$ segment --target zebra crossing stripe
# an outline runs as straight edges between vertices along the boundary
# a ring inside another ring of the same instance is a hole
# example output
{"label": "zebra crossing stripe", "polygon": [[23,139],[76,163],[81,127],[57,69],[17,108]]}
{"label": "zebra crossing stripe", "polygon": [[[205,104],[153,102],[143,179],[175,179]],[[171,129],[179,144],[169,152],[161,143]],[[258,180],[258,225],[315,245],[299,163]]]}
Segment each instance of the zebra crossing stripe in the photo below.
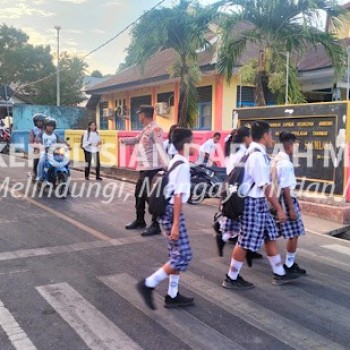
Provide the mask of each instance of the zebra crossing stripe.
{"label": "zebra crossing stripe", "polygon": [[295,349],[301,350],[320,349],[345,350],[340,344],[337,344],[274,312],[264,307],[259,304],[255,303],[240,295],[241,292],[236,292],[222,288],[220,283],[214,283],[190,272],[187,272],[182,275],[182,282],[185,287],[218,306],[222,308],[262,331],[274,337],[280,341]]}
{"label": "zebra crossing stripe", "polygon": [[36,287],[37,290],[41,295],[56,311],[75,331],[91,350],[139,350],[142,348],[131,339],[120,329],[85,299],[67,283],[59,283],[44,286]]}
{"label": "zebra crossing stripe", "polygon": [[22,350],[37,350],[37,349],[21,328],[7,308],[6,309],[4,305],[0,300],[0,325],[1,327],[7,335],[12,345],[15,349]]}
{"label": "zebra crossing stripe", "polygon": [[330,250],[346,255],[350,256],[350,248],[342,245],[335,244],[332,244],[328,245],[322,245],[321,248],[324,248]]}
{"label": "zebra crossing stripe", "polygon": [[185,343],[193,349],[204,350],[225,350],[229,349],[236,350],[243,350],[244,348],[214,329],[210,327],[183,309],[173,309],[171,310],[163,308],[164,299],[158,293],[154,293],[156,303],[158,304],[157,311],[152,311],[146,306],[135,288],[136,280],[126,273],[114,275],[98,277],[102,282],[119,295],[152,319],[154,321],[178,337],[181,341]]}
{"label": "zebra crossing stripe", "polygon": [[[265,272],[255,271],[255,276],[264,278],[264,282],[259,283],[259,288],[261,288],[261,292],[268,294],[272,292],[270,291],[276,289],[275,296],[277,298],[281,298],[287,304],[291,306],[304,311],[307,317],[317,318],[319,317],[327,318],[334,328],[339,327],[345,328],[345,331],[350,331],[348,312],[348,308],[345,307],[336,303],[320,297],[315,297],[315,295],[306,291],[301,288],[278,288],[278,290],[268,281],[268,277]],[[227,267],[223,262],[222,258],[212,258],[208,259],[202,260],[203,263],[220,271],[224,271]],[[317,283],[321,282],[320,278],[313,278]],[[311,278],[310,275],[305,276],[308,282]],[[336,288],[340,289],[339,283]],[[323,276],[324,281],[328,280]],[[312,275],[315,273],[312,270]],[[329,278],[328,274],[326,277]]]}

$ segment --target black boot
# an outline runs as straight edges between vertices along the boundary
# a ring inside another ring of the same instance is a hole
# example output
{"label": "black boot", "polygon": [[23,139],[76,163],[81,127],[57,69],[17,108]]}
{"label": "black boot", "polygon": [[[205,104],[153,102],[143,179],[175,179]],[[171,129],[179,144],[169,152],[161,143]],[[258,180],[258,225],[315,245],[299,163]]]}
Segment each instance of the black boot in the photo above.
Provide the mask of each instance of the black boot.
{"label": "black boot", "polygon": [[142,229],[146,227],[146,223],[143,219],[143,221],[139,220],[136,220],[131,223],[127,224],[125,227],[125,229],[129,230],[138,229]]}
{"label": "black boot", "polygon": [[161,230],[159,224],[160,223],[155,222],[151,222],[153,223],[145,230],[141,233],[141,236],[151,236],[161,234]]}

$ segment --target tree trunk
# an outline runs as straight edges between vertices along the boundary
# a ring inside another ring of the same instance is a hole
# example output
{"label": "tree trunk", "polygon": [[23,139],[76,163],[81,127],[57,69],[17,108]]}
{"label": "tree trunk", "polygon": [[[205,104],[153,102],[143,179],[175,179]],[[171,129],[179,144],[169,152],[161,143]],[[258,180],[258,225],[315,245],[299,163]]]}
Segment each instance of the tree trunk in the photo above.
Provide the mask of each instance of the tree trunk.
{"label": "tree trunk", "polygon": [[266,103],[264,91],[264,79],[265,73],[264,69],[265,65],[265,51],[260,51],[259,53],[258,66],[258,70],[256,78],[256,83],[254,93],[255,91],[255,102],[256,106],[266,106]]}
{"label": "tree trunk", "polygon": [[178,126],[181,127],[188,127],[189,116],[188,115],[188,93],[187,88],[184,84],[180,83],[180,95],[179,99],[178,118]]}

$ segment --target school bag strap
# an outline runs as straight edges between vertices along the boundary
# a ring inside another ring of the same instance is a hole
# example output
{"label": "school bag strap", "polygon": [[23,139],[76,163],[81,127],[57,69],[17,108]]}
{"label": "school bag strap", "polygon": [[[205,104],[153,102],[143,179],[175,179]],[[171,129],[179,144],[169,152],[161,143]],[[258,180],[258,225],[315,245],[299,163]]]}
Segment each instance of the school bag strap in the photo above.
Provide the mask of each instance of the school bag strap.
{"label": "school bag strap", "polygon": [[175,168],[182,164],[186,163],[185,162],[181,160],[177,161],[171,166],[172,167],[168,170],[168,174],[170,174],[174,169],[175,171]]}

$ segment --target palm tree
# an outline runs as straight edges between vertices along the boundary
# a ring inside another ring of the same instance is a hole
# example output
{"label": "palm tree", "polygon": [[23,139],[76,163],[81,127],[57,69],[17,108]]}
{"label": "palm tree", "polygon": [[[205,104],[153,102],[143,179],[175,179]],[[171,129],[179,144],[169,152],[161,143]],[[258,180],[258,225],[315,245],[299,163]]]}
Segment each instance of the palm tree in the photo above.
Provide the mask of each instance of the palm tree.
{"label": "palm tree", "polygon": [[237,67],[243,54],[249,46],[254,46],[258,52],[258,57],[250,62],[241,71],[242,75],[252,78],[251,73],[254,69],[255,101],[258,106],[266,106],[265,93],[266,87],[280,96],[279,102],[285,88],[285,72],[287,51],[292,55],[289,62],[288,93],[288,99],[290,103],[299,103],[304,101],[304,97],[301,91],[297,77],[298,73],[297,63],[307,51],[312,49],[316,51],[320,46],[324,47],[332,62],[336,76],[340,76],[342,72],[346,55],[343,47],[332,32],[325,32],[317,29],[321,9],[327,13],[331,26],[336,27],[340,26],[345,15],[344,9],[331,0],[228,0],[221,3],[233,6],[233,11],[222,21],[221,45],[219,51],[218,69],[230,80],[233,73],[233,68]]}
{"label": "palm tree", "polygon": [[197,2],[190,0],[180,0],[178,4],[171,8],[162,8],[153,10],[145,14],[141,20],[133,29],[131,33],[132,37],[132,41],[127,51],[126,65],[139,64],[142,68],[148,60],[156,53],[163,50],[170,49],[175,55],[175,59],[169,70],[171,78],[180,78],[180,93],[178,115],[178,126],[190,126],[192,121],[193,116],[197,113],[197,84],[201,77],[197,56],[198,49],[209,46],[209,44],[206,39],[206,33],[208,33],[208,26],[214,18],[216,11],[216,6],[201,7]]}

